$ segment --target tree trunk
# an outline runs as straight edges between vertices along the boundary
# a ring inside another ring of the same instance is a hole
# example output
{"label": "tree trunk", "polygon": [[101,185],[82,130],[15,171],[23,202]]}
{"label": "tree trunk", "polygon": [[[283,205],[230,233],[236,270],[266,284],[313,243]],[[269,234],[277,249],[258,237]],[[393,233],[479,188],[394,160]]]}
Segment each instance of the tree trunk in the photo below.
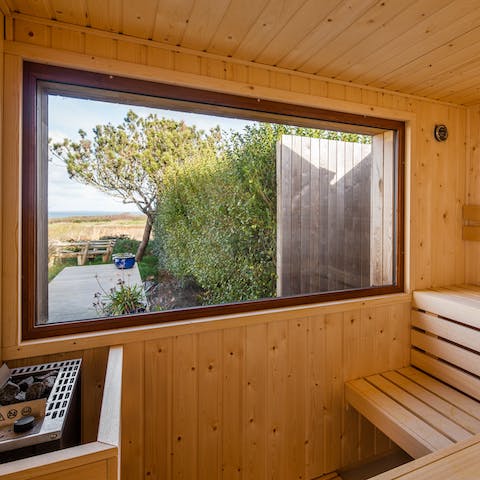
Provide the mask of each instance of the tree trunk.
{"label": "tree trunk", "polygon": [[153,224],[153,215],[147,213],[147,220],[144,231],[142,239],[138,247],[135,257],[136,261],[138,262],[142,260],[149,242],[151,232]]}

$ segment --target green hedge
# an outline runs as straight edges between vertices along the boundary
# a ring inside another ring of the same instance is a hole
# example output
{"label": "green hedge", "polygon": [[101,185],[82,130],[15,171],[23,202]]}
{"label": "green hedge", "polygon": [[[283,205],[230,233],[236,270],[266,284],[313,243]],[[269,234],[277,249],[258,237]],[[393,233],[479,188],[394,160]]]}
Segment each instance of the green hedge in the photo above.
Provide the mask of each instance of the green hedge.
{"label": "green hedge", "polygon": [[265,124],[249,127],[241,134],[233,134],[217,154],[194,159],[181,165],[172,166],[165,173],[163,191],[158,203],[157,221],[155,227],[155,242],[163,267],[178,277],[191,277],[205,290],[204,303],[211,304],[255,299],[274,296],[276,279],[275,266],[276,245],[275,206],[275,144],[279,134],[277,126]]}

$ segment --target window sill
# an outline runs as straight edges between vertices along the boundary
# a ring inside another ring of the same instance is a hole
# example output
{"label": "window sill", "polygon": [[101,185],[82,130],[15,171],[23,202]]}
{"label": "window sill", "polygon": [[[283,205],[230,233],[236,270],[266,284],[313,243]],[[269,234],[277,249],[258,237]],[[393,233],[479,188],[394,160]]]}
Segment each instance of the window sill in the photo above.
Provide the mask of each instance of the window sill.
{"label": "window sill", "polygon": [[111,330],[108,330],[20,342],[17,346],[7,346],[2,349],[2,357],[4,361],[9,360],[72,351],[129,343],[208,331],[294,319],[309,316],[348,311],[385,305],[391,305],[412,302],[412,296],[409,292],[392,294],[296,306],[197,319]]}

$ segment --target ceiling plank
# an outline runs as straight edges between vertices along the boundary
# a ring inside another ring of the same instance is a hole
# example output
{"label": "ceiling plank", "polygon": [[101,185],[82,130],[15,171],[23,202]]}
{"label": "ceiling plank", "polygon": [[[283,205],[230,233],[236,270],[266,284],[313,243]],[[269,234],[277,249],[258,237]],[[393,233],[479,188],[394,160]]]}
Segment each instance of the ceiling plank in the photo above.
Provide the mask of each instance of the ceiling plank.
{"label": "ceiling plank", "polygon": [[251,61],[255,59],[258,55],[288,22],[307,0],[270,0],[236,50],[232,55],[236,58]]}
{"label": "ceiling plank", "polygon": [[179,46],[194,6],[195,0],[162,0],[159,4],[155,20],[155,25],[153,35],[153,40],[173,45]]}
{"label": "ceiling plank", "polygon": [[430,10],[430,15],[422,22],[418,24],[412,29],[399,37],[395,41],[389,42],[351,69],[351,81],[359,82],[365,84],[383,85],[381,78],[400,68],[442,44],[449,39],[454,38],[463,32],[477,26],[480,10],[471,8],[472,0],[457,0],[436,11]]}
{"label": "ceiling plank", "polygon": [[87,13],[86,0],[50,0],[50,4],[53,11],[53,16],[57,21],[84,26],[88,26],[89,21]]}
{"label": "ceiling plank", "polygon": [[255,59],[255,62],[274,65],[284,56],[286,51],[297,45],[321,22],[326,20],[331,12],[341,4],[343,0],[324,0],[320,9],[317,0],[308,0],[294,15],[291,19],[268,44],[265,48]]}
{"label": "ceiling plank", "polygon": [[[337,35],[332,41],[325,43],[305,62],[297,69],[307,73],[318,73],[327,76],[331,76],[326,68],[329,63],[335,60],[338,56],[346,53],[359,42],[377,31],[383,23],[387,22],[401,13],[405,6],[405,2],[400,2],[397,0],[379,0],[373,7],[362,15],[356,18],[355,23],[345,30]],[[417,0],[409,0],[409,4]]]}
{"label": "ceiling plank", "polygon": [[189,18],[189,22],[185,31],[181,42],[181,46],[187,48],[193,48],[202,51],[206,51],[212,39],[230,4],[230,0],[197,0]]}
{"label": "ceiling plank", "polygon": [[[385,22],[381,22],[379,27],[368,35],[362,40],[357,37],[357,41],[355,45],[350,46],[344,53],[336,56],[326,67],[322,68],[322,74],[330,77],[348,81],[351,77],[349,69],[350,66],[361,63],[363,58],[378,50],[379,43],[385,44],[395,40],[416,25],[424,20],[427,12],[432,9],[432,0],[415,0],[408,5],[404,4],[405,8]],[[451,0],[435,0],[435,8],[440,8],[451,3]]]}
{"label": "ceiling plank", "polygon": [[121,30],[123,34],[134,36],[138,38],[149,39],[153,38],[153,34],[155,26],[155,20],[160,0],[136,0],[133,2],[130,0],[123,0],[122,4],[123,8],[122,25]]}
{"label": "ceiling plank", "polygon": [[105,0],[101,1],[95,0],[87,0],[87,10],[91,27],[94,28],[110,32],[120,33],[122,26],[122,18],[123,10],[122,5],[115,0]]}
{"label": "ceiling plank", "polygon": [[444,44],[440,47],[433,50],[427,54],[420,57],[392,73],[382,78],[385,88],[389,89],[408,88],[413,89],[418,88],[418,85],[425,85],[425,81],[427,81],[433,77],[440,78],[455,66],[460,66],[470,61],[471,59],[479,57],[480,53],[480,46],[477,41],[480,37],[480,27],[477,28],[459,37]]}
{"label": "ceiling plank", "polygon": [[[231,0],[230,4],[207,49],[208,52],[227,56],[232,55],[260,15],[269,0]],[[242,21],[238,21],[241,17]]]}
{"label": "ceiling plank", "polygon": [[3,13],[3,15],[8,16],[11,14],[12,10],[12,4],[10,0],[0,0],[0,13]]}
{"label": "ceiling plank", "polygon": [[18,12],[42,18],[52,18],[52,12],[49,0],[9,0],[9,6],[13,12]]}
{"label": "ceiling plank", "polygon": [[416,90],[420,96],[441,98],[452,93],[452,90],[459,93],[465,90],[473,89],[479,85],[478,78],[480,70],[480,57],[472,59],[463,65],[459,65],[438,77],[436,77],[427,83],[419,85]]}
{"label": "ceiling plank", "polygon": [[312,56],[318,49],[321,46],[335,38],[338,34],[346,29],[355,22],[355,19],[370,9],[378,0],[353,0],[347,1],[345,0],[331,12],[326,19],[322,20],[298,45],[285,49],[285,56],[277,62],[277,66],[292,70],[296,70]]}

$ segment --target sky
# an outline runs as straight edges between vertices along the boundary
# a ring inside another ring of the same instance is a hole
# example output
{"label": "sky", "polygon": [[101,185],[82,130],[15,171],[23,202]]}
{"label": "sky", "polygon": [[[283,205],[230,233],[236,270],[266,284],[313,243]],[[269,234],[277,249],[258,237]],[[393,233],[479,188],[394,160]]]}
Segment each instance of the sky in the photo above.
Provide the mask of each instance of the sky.
{"label": "sky", "polygon": [[[241,131],[249,122],[244,120],[159,109],[72,98],[68,97],[49,95],[48,136],[55,142],[61,141],[65,138],[79,140],[78,130],[83,129],[91,139],[92,130],[96,125],[110,123],[117,125],[121,123],[129,109],[133,110],[140,116],[146,116],[155,112],[159,118],[164,117],[179,121],[183,120],[187,125],[196,125],[198,129],[207,131],[218,125],[225,131],[232,130]],[[126,204],[90,186],[82,184],[75,180],[69,178],[65,166],[60,159],[54,158],[49,162],[48,183],[48,212],[138,212],[133,204]]]}

